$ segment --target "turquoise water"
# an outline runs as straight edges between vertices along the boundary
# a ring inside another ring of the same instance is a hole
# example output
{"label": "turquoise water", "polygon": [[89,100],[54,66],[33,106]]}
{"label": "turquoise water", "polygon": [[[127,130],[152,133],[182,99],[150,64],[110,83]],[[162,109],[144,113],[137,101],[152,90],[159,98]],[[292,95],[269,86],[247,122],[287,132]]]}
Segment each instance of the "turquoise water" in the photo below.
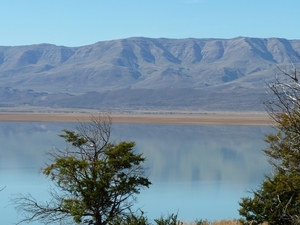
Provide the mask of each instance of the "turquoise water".
{"label": "turquoise water", "polygon": [[[143,152],[147,160],[145,164],[150,180],[153,184],[147,189],[142,190],[135,207],[141,207],[150,220],[176,212],[180,220],[191,221],[198,219],[206,219],[213,220],[238,218],[238,200],[250,194],[246,191],[256,187],[264,179],[264,173],[270,172],[270,167],[261,150],[267,147],[264,141],[264,134],[272,132],[272,128],[263,126],[203,126],[171,125],[140,125],[118,124],[112,127],[113,140],[119,140],[136,141],[136,152]],[[24,123],[2,122],[0,126],[0,188],[6,186],[0,194],[0,212],[2,224],[12,224],[20,219],[10,203],[10,199],[16,194],[23,193],[30,193],[38,199],[47,200],[47,190],[51,183],[39,172],[47,160],[45,153],[54,146],[61,148],[65,146],[62,138],[58,137],[62,129],[72,129],[77,125],[73,123]]]}

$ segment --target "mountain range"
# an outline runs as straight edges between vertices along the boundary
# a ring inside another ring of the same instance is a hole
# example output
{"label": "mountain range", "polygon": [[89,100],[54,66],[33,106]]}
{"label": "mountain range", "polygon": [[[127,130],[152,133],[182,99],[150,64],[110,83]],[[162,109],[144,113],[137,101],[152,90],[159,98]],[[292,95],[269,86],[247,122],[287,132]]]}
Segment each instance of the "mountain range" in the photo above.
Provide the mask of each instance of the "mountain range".
{"label": "mountain range", "polygon": [[267,98],[265,83],[272,81],[278,71],[277,67],[287,69],[300,64],[300,40],[290,40],[278,38],[258,38],[240,37],[229,39],[177,39],[133,37],[125,39],[99,42],[91,45],[76,47],[59,46],[48,44],[42,44],[22,46],[0,46],[0,107],[32,107],[131,110],[171,110],[230,111],[260,111],[264,109],[261,105],[262,99]]}

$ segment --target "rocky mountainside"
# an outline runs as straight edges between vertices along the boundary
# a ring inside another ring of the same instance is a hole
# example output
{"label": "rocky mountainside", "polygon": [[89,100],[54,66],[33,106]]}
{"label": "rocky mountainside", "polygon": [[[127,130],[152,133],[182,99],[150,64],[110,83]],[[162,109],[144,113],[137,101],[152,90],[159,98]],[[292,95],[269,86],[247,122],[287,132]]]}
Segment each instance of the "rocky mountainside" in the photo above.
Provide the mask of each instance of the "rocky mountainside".
{"label": "rocky mountainside", "polygon": [[0,46],[0,106],[12,106],[25,105],[55,107],[96,108],[154,108],[220,110],[238,111],[242,110],[253,111],[261,110],[260,103],[265,96],[264,82],[273,79],[277,66],[290,68],[292,62],[296,66],[300,64],[300,40],[290,40],[275,38],[255,38],[241,37],[230,39],[164,39],[140,38],[139,37],[117,40],[100,42],[90,45],[79,47],[69,47],[46,44],[23,46]]}

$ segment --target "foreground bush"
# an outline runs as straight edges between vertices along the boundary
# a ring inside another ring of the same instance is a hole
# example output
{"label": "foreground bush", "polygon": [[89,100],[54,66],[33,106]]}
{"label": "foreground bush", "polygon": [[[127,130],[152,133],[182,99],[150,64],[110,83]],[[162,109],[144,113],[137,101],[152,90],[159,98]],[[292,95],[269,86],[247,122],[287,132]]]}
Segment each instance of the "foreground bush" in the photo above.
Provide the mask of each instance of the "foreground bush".
{"label": "foreground bush", "polygon": [[300,73],[295,69],[291,72],[281,71],[284,76],[280,77],[276,77],[275,81],[269,85],[270,90],[274,98],[265,102],[269,116],[272,118],[276,125],[277,133],[267,135],[266,141],[268,145],[264,152],[273,168],[271,174],[268,174],[258,189],[253,191],[253,197],[241,198],[239,213],[244,219],[243,224],[255,225],[267,222],[271,225],[291,225],[300,224],[300,157]]}

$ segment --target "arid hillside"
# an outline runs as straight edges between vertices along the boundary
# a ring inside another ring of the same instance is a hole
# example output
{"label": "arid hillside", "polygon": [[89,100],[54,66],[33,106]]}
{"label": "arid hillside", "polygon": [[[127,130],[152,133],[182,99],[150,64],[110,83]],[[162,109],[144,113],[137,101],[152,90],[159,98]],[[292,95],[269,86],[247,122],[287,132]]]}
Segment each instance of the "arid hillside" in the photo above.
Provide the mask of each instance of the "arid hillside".
{"label": "arid hillside", "polygon": [[300,40],[290,40],[275,38],[257,38],[239,37],[231,39],[158,39],[137,37],[125,39],[100,42],[91,45],[79,47],[69,47],[46,44],[23,46],[6,46],[0,47],[0,107],[31,106],[79,108],[99,109],[103,108],[116,109],[168,109],[244,111],[262,111],[261,100],[268,97],[265,92],[265,83],[273,79],[276,72],[276,67],[285,68],[290,68],[292,64],[299,66]]}

